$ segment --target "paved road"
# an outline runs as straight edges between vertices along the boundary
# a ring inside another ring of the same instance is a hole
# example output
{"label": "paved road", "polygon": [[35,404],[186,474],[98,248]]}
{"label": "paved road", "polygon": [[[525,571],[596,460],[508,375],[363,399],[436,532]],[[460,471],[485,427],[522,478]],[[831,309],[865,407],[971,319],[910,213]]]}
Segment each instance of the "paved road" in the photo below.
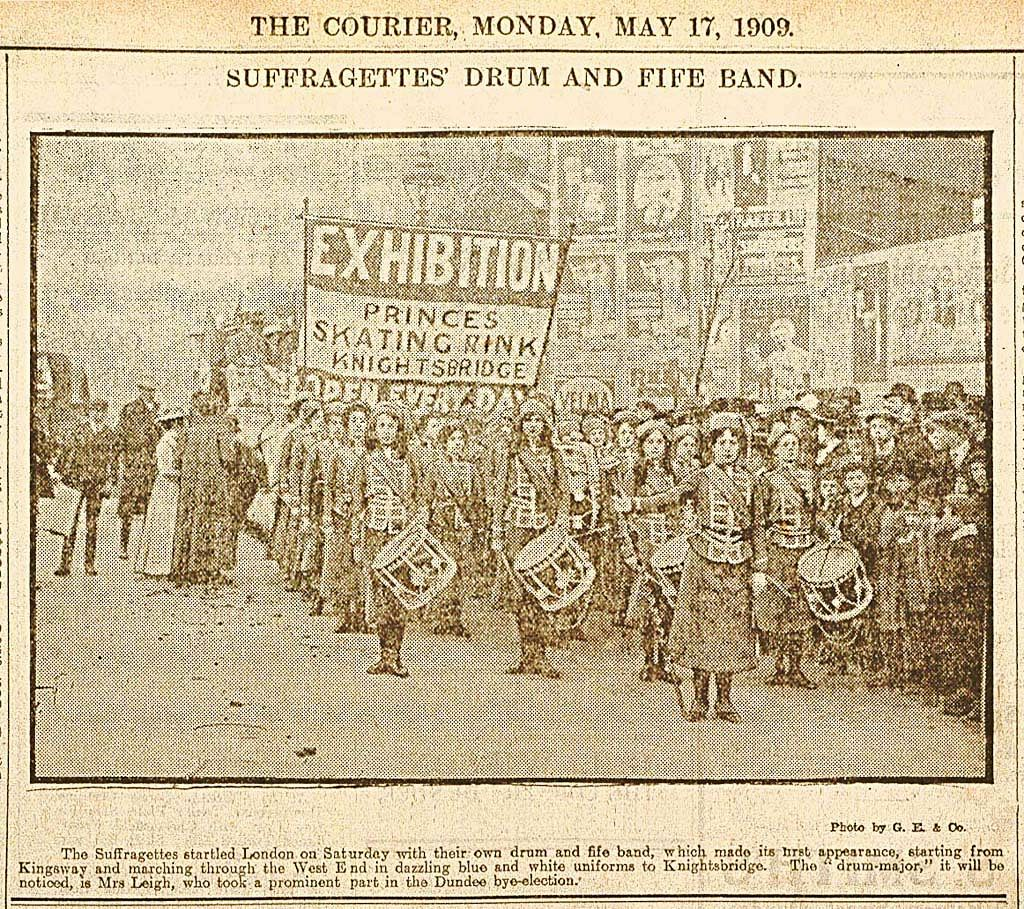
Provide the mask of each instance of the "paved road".
{"label": "paved road", "polygon": [[706,780],[968,775],[984,773],[984,737],[978,726],[945,717],[913,696],[831,682],[815,692],[765,687],[768,665],[736,681],[733,698],[745,721],[736,726],[716,721],[684,724],[672,686],[640,682],[637,646],[597,620],[587,629],[591,639],[551,652],[562,681],[505,675],[517,652],[510,617],[482,607],[468,617],[473,639],[438,638],[412,626],[403,652],[411,679],[369,676],[364,670],[377,656],[373,637],[335,634],[330,618],[309,618],[295,596],[285,592],[255,541],[242,536],[237,585],[212,598],[133,578],[127,564],[117,559],[113,516],[103,512],[97,578],[83,577],[79,560],[72,578],[54,578],[60,540],[44,531],[37,540],[35,769],[38,776],[323,779],[612,778]]}

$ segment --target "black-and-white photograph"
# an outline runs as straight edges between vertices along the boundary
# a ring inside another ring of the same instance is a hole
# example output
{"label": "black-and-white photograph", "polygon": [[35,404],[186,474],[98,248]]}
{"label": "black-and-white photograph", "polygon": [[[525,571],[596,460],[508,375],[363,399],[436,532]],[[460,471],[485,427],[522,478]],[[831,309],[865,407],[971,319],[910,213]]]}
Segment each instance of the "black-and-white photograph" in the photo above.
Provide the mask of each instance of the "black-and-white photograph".
{"label": "black-and-white photograph", "polygon": [[991,163],[988,133],[584,133],[521,131],[503,133],[272,135],[41,133],[32,134],[32,705],[32,780],[39,782],[609,782],[959,781],[992,779]]}

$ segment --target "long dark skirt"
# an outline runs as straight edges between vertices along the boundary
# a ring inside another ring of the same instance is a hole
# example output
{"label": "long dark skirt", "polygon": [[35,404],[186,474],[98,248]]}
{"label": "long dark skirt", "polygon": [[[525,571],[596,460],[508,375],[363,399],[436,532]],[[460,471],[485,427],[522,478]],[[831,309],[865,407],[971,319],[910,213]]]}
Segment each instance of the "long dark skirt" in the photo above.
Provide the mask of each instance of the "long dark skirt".
{"label": "long dark skirt", "polygon": [[691,550],[680,583],[678,603],[669,635],[668,648],[677,666],[713,672],[732,672],[750,670],[756,666],[750,587],[750,562],[737,565],[711,562]]}
{"label": "long dark skirt", "polygon": [[319,591],[321,598],[328,609],[339,616],[347,615],[354,604],[358,604],[361,615],[362,601],[359,577],[355,563],[351,538],[351,511],[347,509],[342,513],[333,513],[330,517],[323,535],[322,567]]}
{"label": "long dark skirt", "polygon": [[[758,629],[771,634],[782,635],[806,631],[816,624],[801,586],[797,569],[798,560],[806,553],[807,549],[789,549],[769,543],[766,548],[767,556],[766,574],[772,579],[769,583],[772,587],[755,603],[755,618]],[[788,599],[779,588],[784,588],[789,595]],[[771,585],[773,580],[778,587]]]}

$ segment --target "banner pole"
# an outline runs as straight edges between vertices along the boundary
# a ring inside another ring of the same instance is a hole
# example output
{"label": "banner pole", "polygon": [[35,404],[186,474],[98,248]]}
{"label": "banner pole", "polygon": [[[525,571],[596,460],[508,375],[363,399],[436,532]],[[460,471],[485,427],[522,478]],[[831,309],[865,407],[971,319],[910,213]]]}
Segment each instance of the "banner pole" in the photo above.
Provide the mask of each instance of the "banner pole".
{"label": "banner pole", "polygon": [[310,215],[309,198],[304,198],[302,219],[303,223],[303,249],[304,247],[301,303],[302,309],[301,316],[302,360],[302,380],[304,383],[308,360],[307,349],[307,339],[306,335],[307,327],[308,297],[309,253],[308,234],[308,220]]}
{"label": "banner pole", "polygon": [[[552,304],[542,351],[538,365],[536,378],[532,386],[537,391],[542,384],[542,377],[547,359],[548,346],[558,303],[558,299],[564,271],[567,264],[574,236],[576,224],[573,222],[568,225],[568,231],[566,237],[558,238],[559,246],[559,259],[552,296]],[[552,376],[552,389],[555,382]],[[564,242],[564,252],[562,246]]]}
{"label": "banner pole", "polygon": [[553,310],[557,305],[557,299],[565,266],[568,260],[569,254],[574,237],[576,226],[574,222],[568,224],[568,231],[565,240],[565,254],[561,256],[556,274],[555,284],[553,292],[554,299]]}

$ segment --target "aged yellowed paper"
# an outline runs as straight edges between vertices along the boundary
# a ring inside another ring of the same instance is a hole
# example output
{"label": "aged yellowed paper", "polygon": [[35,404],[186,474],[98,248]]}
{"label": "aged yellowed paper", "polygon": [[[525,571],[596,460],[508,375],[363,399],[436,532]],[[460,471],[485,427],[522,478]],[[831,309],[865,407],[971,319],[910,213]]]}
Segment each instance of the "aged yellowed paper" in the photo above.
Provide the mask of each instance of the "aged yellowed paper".
{"label": "aged yellowed paper", "polygon": [[358,8],[14,3],[0,9],[0,309],[3,313],[2,780],[5,906],[816,904],[1016,906],[1019,899],[1017,489],[1021,224],[1017,146],[1022,10],[971,4],[750,6],[727,6]]}

